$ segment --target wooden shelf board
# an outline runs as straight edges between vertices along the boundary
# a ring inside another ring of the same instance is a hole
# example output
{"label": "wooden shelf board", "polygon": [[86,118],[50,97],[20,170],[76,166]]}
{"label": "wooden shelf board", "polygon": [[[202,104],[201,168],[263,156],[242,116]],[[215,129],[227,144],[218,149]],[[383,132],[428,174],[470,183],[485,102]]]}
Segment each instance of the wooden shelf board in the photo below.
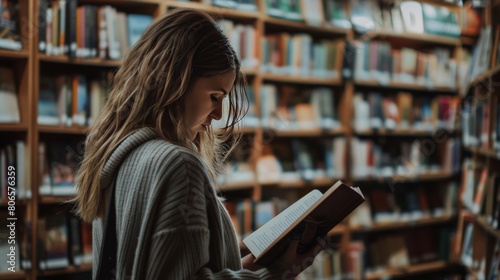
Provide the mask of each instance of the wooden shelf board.
{"label": "wooden shelf board", "polygon": [[478,147],[467,147],[466,150],[468,150],[470,152],[480,155],[490,158],[500,160],[500,158],[494,150]]}
{"label": "wooden shelf board", "polygon": [[242,67],[241,72],[247,76],[254,76],[258,74],[259,72],[260,71],[256,68],[243,68]]}
{"label": "wooden shelf board", "polygon": [[39,197],[39,203],[46,204],[61,204],[66,203],[71,199],[75,197],[70,196],[49,196],[45,195]]}
{"label": "wooden shelf board", "polygon": [[492,227],[487,221],[485,217],[479,216],[474,216],[474,221],[482,228],[491,235],[495,237],[496,239],[500,239],[500,230],[498,230]]}
{"label": "wooden shelf board", "polygon": [[29,56],[29,52],[26,50],[15,51],[11,50],[4,49],[0,49],[0,58],[5,59],[20,59],[18,58],[27,59]]}
{"label": "wooden shelf board", "polygon": [[[119,0],[120,4],[137,4],[142,5],[146,4],[153,5],[158,5],[165,2],[165,0]],[[104,4],[102,3],[107,1],[99,0],[80,0],[79,3],[80,4]],[[110,4],[114,5],[114,3],[110,1],[108,1],[109,3]],[[109,4],[108,3],[104,3],[107,4]]]}
{"label": "wooden shelf board", "polygon": [[433,35],[429,34],[411,33],[398,33],[382,31],[373,31],[375,32],[370,32],[365,35],[367,39],[375,39],[398,40],[405,40],[424,43],[453,46],[458,46],[460,43],[460,39],[451,38],[447,38],[443,36]]}
{"label": "wooden shelf board", "polygon": [[319,26],[310,25],[302,21],[296,21],[278,18],[267,15],[263,15],[262,17],[264,24],[273,25],[281,27],[286,27],[296,29],[300,31],[311,33],[315,33],[330,34],[345,36],[350,32],[350,29],[339,28],[329,25],[325,23]]}
{"label": "wooden shelf board", "polygon": [[164,3],[166,3],[167,7],[188,8],[200,10],[215,14],[223,18],[228,17],[242,19],[240,18],[246,19],[257,20],[260,16],[260,12],[256,11],[244,11],[222,7],[216,6],[211,5],[198,2],[188,2],[172,1],[168,1]]}
{"label": "wooden shelf board", "polygon": [[[354,131],[355,136],[356,135],[365,136],[376,136],[380,135],[389,136],[411,136],[415,137],[430,136],[434,135],[435,132],[439,130],[436,130],[438,129],[429,131],[425,130],[403,129],[393,129],[395,130],[382,129],[378,130],[368,129],[369,130]],[[448,134],[455,134],[459,132],[457,131],[450,131],[446,130],[447,135]]]}
{"label": "wooden shelf board", "polygon": [[327,136],[331,136],[344,135],[346,130],[342,129],[324,130],[320,128],[316,128],[318,129],[302,130],[280,130],[266,129],[264,130],[270,133],[272,133],[277,137],[312,137]]}
{"label": "wooden shelf board", "polygon": [[332,79],[322,78],[306,77],[298,76],[280,75],[276,74],[262,73],[262,77],[265,81],[278,82],[286,83],[301,84],[323,85],[332,86],[337,86],[342,84],[342,80],[340,78]]}
{"label": "wooden shelf board", "polygon": [[500,65],[498,65],[493,68],[488,70],[485,72],[480,74],[475,78],[471,81],[471,85],[476,85],[485,80],[489,78],[497,75],[500,74]]}
{"label": "wooden shelf board", "polygon": [[66,64],[77,65],[81,65],[101,67],[118,67],[121,65],[121,61],[117,60],[118,61],[110,60],[106,60],[95,58],[86,59],[78,58],[73,60],[66,56],[51,56],[43,54],[38,54],[39,60],[45,62],[59,63]]}
{"label": "wooden shelf board", "polygon": [[338,179],[326,178],[321,178],[319,179],[315,179],[311,182],[307,182],[302,180],[286,182],[277,182],[265,183],[261,183],[259,184],[266,187],[271,186],[276,186],[279,188],[294,188],[315,187],[321,187],[330,186],[334,184]]}
{"label": "wooden shelf board", "polygon": [[28,130],[28,126],[24,124],[16,124],[4,123],[0,123],[0,132],[3,131],[26,131]]}
{"label": "wooden shelf board", "polygon": [[74,126],[70,127],[60,126],[38,126],[38,130],[40,133],[44,133],[65,134],[86,134],[88,129],[87,127],[80,127]]}
{"label": "wooden shelf board", "polygon": [[398,269],[388,269],[384,271],[380,272],[372,273],[368,273],[365,275],[365,279],[368,280],[383,278],[387,279],[388,278],[393,277],[410,276],[418,274],[431,272],[445,269],[451,265],[444,261],[435,261],[433,262],[413,265],[405,267]]}
{"label": "wooden shelf board", "polygon": [[[391,180],[395,183],[402,182],[409,182],[428,181],[441,180],[451,178],[457,174],[441,173],[428,173],[426,174],[422,174],[414,176],[406,176],[396,175],[390,176]],[[385,182],[387,181],[385,177],[369,177],[361,178],[363,177],[352,178],[354,182]]]}
{"label": "wooden shelf board", "polygon": [[447,87],[443,86],[429,87],[423,85],[407,83],[402,82],[392,81],[387,84],[383,84],[375,80],[367,80],[355,79],[355,84],[359,86],[374,87],[386,88],[399,89],[407,90],[424,91],[428,92],[451,93],[456,93],[458,89],[454,89]]}
{"label": "wooden shelf board", "polygon": [[38,271],[38,276],[52,276],[68,274],[84,272],[91,272],[92,270],[92,264],[83,264],[79,267],[77,267],[70,265],[68,268],[64,269],[59,269]]}
{"label": "wooden shelf board", "polygon": [[256,127],[252,127],[242,126],[240,129],[241,133],[246,134],[253,134],[257,132],[258,128]]}
{"label": "wooden shelf board", "polygon": [[244,181],[246,182],[242,182],[230,183],[224,184],[219,186],[219,190],[222,191],[240,190],[247,189],[253,189],[255,184],[255,182],[253,181]]}
{"label": "wooden shelf board", "polygon": [[462,34],[460,40],[462,45],[472,46],[477,43],[478,37],[477,35],[473,36],[466,34]]}
{"label": "wooden shelf board", "polygon": [[388,223],[374,223],[370,226],[349,226],[350,231],[354,232],[365,231],[372,231],[395,230],[410,227],[416,227],[425,226],[450,222],[457,218],[455,216],[443,216],[445,217],[427,218],[421,220],[413,221],[403,221]]}
{"label": "wooden shelf board", "polygon": [[[30,200],[22,199],[18,199],[16,198],[15,202],[15,206],[24,206],[28,204]],[[0,200],[0,207],[7,207],[9,201],[7,199],[4,199]]]}
{"label": "wooden shelf board", "polygon": [[25,271],[7,272],[2,272],[4,271],[0,272],[0,279],[7,280],[27,279],[27,274]]}

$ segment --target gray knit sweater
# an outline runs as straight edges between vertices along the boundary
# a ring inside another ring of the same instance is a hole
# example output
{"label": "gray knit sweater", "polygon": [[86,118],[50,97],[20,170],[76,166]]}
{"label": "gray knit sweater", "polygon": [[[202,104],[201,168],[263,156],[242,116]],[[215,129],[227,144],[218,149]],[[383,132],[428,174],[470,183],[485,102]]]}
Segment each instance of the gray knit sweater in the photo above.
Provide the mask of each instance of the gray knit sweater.
{"label": "gray knit sweater", "polygon": [[[282,272],[263,269],[254,272],[242,269],[238,243],[231,221],[224,207],[216,197],[216,193],[209,181],[206,170],[197,155],[193,152],[158,138],[151,128],[143,128],[128,136],[113,153],[107,162],[101,174],[101,187],[103,192],[108,191],[112,182],[116,177],[116,225],[118,250],[116,279],[281,279]],[[102,220],[96,219],[93,223],[93,267],[97,268],[102,240]],[[96,268],[93,272],[95,278]]]}

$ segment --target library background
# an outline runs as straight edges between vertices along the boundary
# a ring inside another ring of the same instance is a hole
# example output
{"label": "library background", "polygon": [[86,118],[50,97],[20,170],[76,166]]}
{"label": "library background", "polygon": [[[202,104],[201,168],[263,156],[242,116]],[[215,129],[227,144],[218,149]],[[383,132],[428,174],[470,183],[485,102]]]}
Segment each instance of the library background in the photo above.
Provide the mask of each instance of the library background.
{"label": "library background", "polygon": [[[499,279],[500,243],[500,97],[500,0],[449,1],[361,0],[216,0],[182,1],[144,0],[1,0],[0,6],[0,279],[90,279],[92,267],[92,229],[72,214],[70,205],[63,203],[74,195],[74,176],[86,131],[105,101],[109,83],[123,56],[153,19],[172,9],[184,6],[220,15],[220,24],[240,56],[248,80],[251,105],[242,125],[244,139],[227,164],[227,174],[220,177],[219,187],[239,237],[243,238],[312,189],[325,190],[339,179],[362,189],[367,201],[328,234],[331,245],[298,279]],[[15,263],[10,263],[11,245],[7,242],[13,235],[15,239]],[[9,185],[15,172],[15,199]],[[248,252],[241,242],[242,255]],[[15,221],[15,228],[5,226]]]}

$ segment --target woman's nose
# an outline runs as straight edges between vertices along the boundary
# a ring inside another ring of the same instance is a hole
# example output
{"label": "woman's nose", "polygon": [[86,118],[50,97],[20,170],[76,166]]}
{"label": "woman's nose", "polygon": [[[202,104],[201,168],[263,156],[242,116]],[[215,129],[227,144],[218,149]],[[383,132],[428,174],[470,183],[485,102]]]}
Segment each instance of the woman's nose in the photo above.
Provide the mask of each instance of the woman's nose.
{"label": "woman's nose", "polygon": [[220,101],[215,103],[214,108],[211,114],[212,118],[215,120],[220,120],[222,118],[223,108],[223,101]]}

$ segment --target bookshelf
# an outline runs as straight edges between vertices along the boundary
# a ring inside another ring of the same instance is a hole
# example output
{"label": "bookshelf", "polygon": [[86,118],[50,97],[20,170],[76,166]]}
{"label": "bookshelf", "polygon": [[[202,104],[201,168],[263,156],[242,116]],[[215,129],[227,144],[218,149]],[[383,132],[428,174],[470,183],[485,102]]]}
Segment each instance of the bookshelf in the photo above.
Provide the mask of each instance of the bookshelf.
{"label": "bookshelf", "polygon": [[[474,50],[477,55],[483,55],[485,59],[480,61],[476,59],[471,77],[469,82],[470,86],[463,96],[462,125],[464,148],[465,154],[462,175],[462,181],[460,201],[464,208],[459,215],[458,232],[458,239],[454,250],[462,264],[466,266],[469,276],[475,278],[484,278],[497,277],[498,273],[498,258],[494,255],[498,253],[500,238],[497,221],[498,198],[494,195],[499,187],[497,170],[500,164],[500,158],[498,152],[498,129],[500,108],[498,104],[499,100],[498,88],[500,65],[497,58],[499,53],[498,45],[500,34],[500,22],[497,17],[499,11],[498,1],[488,1],[482,10],[481,31]],[[484,52],[481,47],[487,48]]]}
{"label": "bookshelf", "polygon": [[[308,180],[303,179],[262,182],[256,179],[222,184],[219,188],[228,198],[244,195],[256,201],[263,201],[279,195],[293,199],[313,188],[325,189],[340,178],[350,184],[361,184],[365,190],[370,191],[372,185],[382,185],[388,183],[383,176],[356,177],[351,168],[353,161],[351,139],[359,137],[376,140],[380,136],[388,137],[399,143],[399,137],[412,140],[432,137],[434,132],[411,129],[372,129],[355,131],[352,126],[355,110],[353,103],[356,92],[366,93],[373,91],[381,92],[383,96],[395,96],[400,91],[407,91],[413,96],[454,96],[458,89],[440,85],[426,85],[395,80],[385,81],[344,77],[342,61],[337,60],[335,67],[338,76],[320,78],[310,75],[275,73],[261,69],[261,65],[242,69],[254,91],[257,117],[262,114],[263,89],[265,85],[290,86],[299,90],[297,94],[306,95],[305,91],[319,87],[326,87],[332,91],[339,126],[332,128],[311,127],[296,129],[275,129],[271,127],[243,127],[243,131],[252,147],[247,159],[255,172],[259,157],[265,154],[267,144],[272,145],[280,141],[288,143],[296,139],[307,142],[314,149],[316,141],[344,139],[345,155],[339,159],[345,172],[340,176],[326,176]],[[40,0],[20,0],[21,17],[32,20],[20,22],[26,25],[30,22],[35,26],[21,28],[23,48],[20,52],[0,49],[0,65],[11,65],[16,74],[16,85],[20,105],[21,122],[17,124],[0,124],[0,136],[12,137],[16,140],[23,140],[28,148],[27,157],[27,186],[31,191],[31,197],[17,202],[17,206],[25,208],[26,219],[31,221],[31,244],[36,244],[39,236],[39,218],[69,209],[62,202],[67,201],[71,196],[56,196],[39,192],[39,187],[43,179],[39,171],[40,163],[44,158],[40,156],[39,147],[41,143],[48,144],[59,141],[78,142],[84,138],[87,128],[77,125],[38,125],[38,104],[43,93],[40,86],[45,75],[84,75],[98,80],[121,65],[120,59],[70,57],[66,55],[47,54],[39,51],[38,19],[44,16],[39,11]],[[351,41],[376,41],[389,42],[398,48],[404,47],[415,49],[432,46],[439,46],[453,51],[463,44],[461,40],[437,35],[400,33],[379,30],[360,35],[352,28],[339,28],[323,22],[316,26],[300,21],[295,21],[268,16],[264,0],[256,0],[257,11],[241,11],[212,5],[198,1],[130,0],[79,0],[77,5],[109,5],[121,12],[143,14],[157,17],[172,8],[190,8],[203,10],[239,24],[249,25],[254,28],[258,47],[265,36],[285,33],[290,35],[307,34],[314,42],[328,40],[344,44]],[[347,223],[338,226],[329,234],[342,236],[342,244],[345,249],[359,232],[368,235],[386,231],[397,231],[405,227],[415,228],[438,227],[456,222],[455,216],[425,218],[408,222],[395,221],[387,223],[372,222],[370,227],[352,226]],[[63,269],[40,269],[36,245],[31,247],[31,269],[13,274],[0,273],[1,279],[32,279],[56,277],[63,279],[77,273],[89,273],[92,268],[88,263],[78,266],[70,265]],[[422,264],[413,264],[400,269],[391,269],[378,273],[366,273],[366,279],[377,279],[387,277],[404,277],[447,270],[451,263],[440,260]],[[400,184],[440,184],[458,179],[456,173],[450,172],[428,173],[407,176],[401,175],[394,176],[393,182]],[[500,70],[497,66],[478,76],[471,84],[475,85],[488,78],[497,78]],[[254,52],[259,63],[263,61],[265,51],[259,47]],[[430,0],[425,2],[442,5],[458,11],[458,6]],[[337,51],[340,58],[347,56],[342,45]],[[0,210],[5,209],[7,203],[0,201]],[[489,150],[482,150],[473,153],[489,154]],[[449,130],[450,136],[460,131]]]}

